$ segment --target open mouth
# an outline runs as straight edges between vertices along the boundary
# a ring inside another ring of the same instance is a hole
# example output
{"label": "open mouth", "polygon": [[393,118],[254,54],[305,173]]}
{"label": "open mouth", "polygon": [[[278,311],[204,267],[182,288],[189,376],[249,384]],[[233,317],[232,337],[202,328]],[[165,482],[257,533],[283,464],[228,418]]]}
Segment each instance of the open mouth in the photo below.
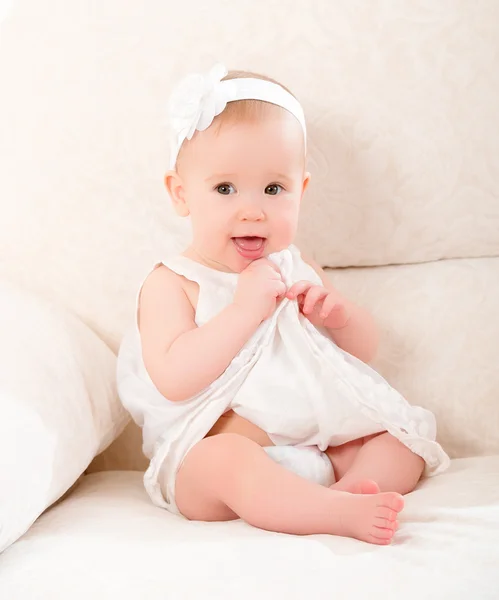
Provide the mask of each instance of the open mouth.
{"label": "open mouth", "polygon": [[266,238],[255,236],[247,236],[243,237],[235,237],[231,239],[240,255],[247,259],[255,260],[263,256],[266,243]]}

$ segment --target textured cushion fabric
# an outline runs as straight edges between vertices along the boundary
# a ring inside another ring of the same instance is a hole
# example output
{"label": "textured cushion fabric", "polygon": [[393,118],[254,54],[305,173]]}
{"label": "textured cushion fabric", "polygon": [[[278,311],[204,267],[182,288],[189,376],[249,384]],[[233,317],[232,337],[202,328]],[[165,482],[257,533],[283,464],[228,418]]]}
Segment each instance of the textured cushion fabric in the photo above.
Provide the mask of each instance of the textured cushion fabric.
{"label": "textured cushion fabric", "polygon": [[72,486],[96,454],[105,449],[124,427],[127,417],[117,398],[114,382],[115,356],[95,334],[70,314],[4,282],[0,283],[0,552],[24,533],[38,516]]}
{"label": "textured cushion fabric", "polygon": [[[103,0],[91,3],[17,0],[9,20],[3,24],[0,57],[0,197],[2,202],[0,271],[72,308],[115,349],[130,315],[137,285],[151,264],[182,245],[188,234],[185,224],[173,218],[161,180],[167,164],[168,142],[164,125],[167,99],[174,82],[188,71],[208,68],[218,59],[230,66],[265,72],[289,86],[303,103],[309,124],[310,169],[313,177],[304,205],[301,239],[322,265],[339,266],[416,262],[449,257],[499,255],[499,112],[499,72],[497,68],[499,4],[483,0],[437,3],[419,0],[399,5],[381,0],[364,3],[326,0],[293,2],[283,11],[282,4],[256,0],[228,3],[224,0],[181,2],[157,0]],[[44,266],[34,272],[30,267],[41,260]]]}
{"label": "textured cushion fabric", "polygon": [[328,536],[297,537],[264,532],[240,522],[222,523],[189,522],[152,505],[143,488],[141,474],[137,472],[108,472],[86,476],[69,498],[42,516],[26,535],[1,557],[0,597],[15,600],[34,598],[105,598],[161,600],[238,599],[275,599],[302,600],[309,597],[384,600],[451,600],[496,600],[499,584],[497,531],[499,527],[499,456],[456,460],[446,474],[422,482],[416,491],[406,497],[406,509],[401,515],[401,525],[390,547],[378,547],[347,538]]}

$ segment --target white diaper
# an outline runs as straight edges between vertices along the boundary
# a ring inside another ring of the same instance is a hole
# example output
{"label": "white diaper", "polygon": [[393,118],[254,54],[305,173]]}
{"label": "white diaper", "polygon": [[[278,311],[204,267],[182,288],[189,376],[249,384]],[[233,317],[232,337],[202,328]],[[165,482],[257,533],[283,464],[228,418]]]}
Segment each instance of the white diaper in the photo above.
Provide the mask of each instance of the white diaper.
{"label": "white diaper", "polygon": [[335,476],[333,467],[327,455],[316,447],[308,446],[299,447],[295,446],[274,446],[263,448],[268,456],[277,463],[305,479],[323,486],[329,486],[335,483]]}

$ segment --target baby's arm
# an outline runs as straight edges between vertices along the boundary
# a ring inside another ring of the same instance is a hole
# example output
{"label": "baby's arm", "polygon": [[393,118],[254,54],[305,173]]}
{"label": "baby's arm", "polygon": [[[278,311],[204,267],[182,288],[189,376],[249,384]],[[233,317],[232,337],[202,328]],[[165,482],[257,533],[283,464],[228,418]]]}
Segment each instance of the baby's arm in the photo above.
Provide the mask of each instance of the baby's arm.
{"label": "baby's arm", "polygon": [[312,260],[308,259],[304,259],[319,275],[325,288],[333,295],[338,303],[344,305],[347,318],[344,327],[329,330],[330,335],[335,343],[346,352],[353,355],[366,363],[372,360],[376,354],[379,342],[379,333],[374,318],[368,310],[358,305],[344,297],[334,287],[324,271],[319,265]]}
{"label": "baby's arm", "polygon": [[146,280],[141,291],[139,307],[139,324],[144,364],[155,386],[167,398],[172,401],[187,400],[208,386],[221,375],[264,320],[274,312],[278,297],[285,295],[286,289],[276,265],[265,259],[261,259],[250,264],[239,276],[234,301],[208,322],[200,327],[195,324],[195,311],[183,287],[183,279],[164,266],[156,268]]}
{"label": "baby's arm", "polygon": [[202,327],[197,327],[194,320],[195,312],[183,288],[182,279],[163,265],[153,271],[146,280],[140,294],[139,315],[140,331],[144,364],[155,386],[165,397],[172,401],[181,401],[190,398],[217,379],[256,330],[260,323],[257,315],[253,315],[235,303],[228,306]]}

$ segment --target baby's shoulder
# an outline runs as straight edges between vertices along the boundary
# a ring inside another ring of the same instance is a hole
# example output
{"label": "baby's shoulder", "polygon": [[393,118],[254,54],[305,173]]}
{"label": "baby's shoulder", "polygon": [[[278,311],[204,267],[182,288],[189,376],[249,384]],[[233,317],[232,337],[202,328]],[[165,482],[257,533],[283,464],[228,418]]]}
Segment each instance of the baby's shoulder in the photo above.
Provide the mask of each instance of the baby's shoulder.
{"label": "baby's shoulder", "polygon": [[177,288],[182,288],[183,278],[178,274],[167,266],[162,262],[158,262],[148,274],[142,284],[142,293],[150,291],[166,291]]}
{"label": "baby's shoulder", "polygon": [[180,300],[188,300],[192,307],[196,307],[199,290],[196,283],[187,279],[182,275],[178,273],[162,262],[158,262],[153,268],[144,280],[140,293],[141,302],[144,299],[156,299],[161,302],[167,298],[171,307],[176,303],[175,299]]}

